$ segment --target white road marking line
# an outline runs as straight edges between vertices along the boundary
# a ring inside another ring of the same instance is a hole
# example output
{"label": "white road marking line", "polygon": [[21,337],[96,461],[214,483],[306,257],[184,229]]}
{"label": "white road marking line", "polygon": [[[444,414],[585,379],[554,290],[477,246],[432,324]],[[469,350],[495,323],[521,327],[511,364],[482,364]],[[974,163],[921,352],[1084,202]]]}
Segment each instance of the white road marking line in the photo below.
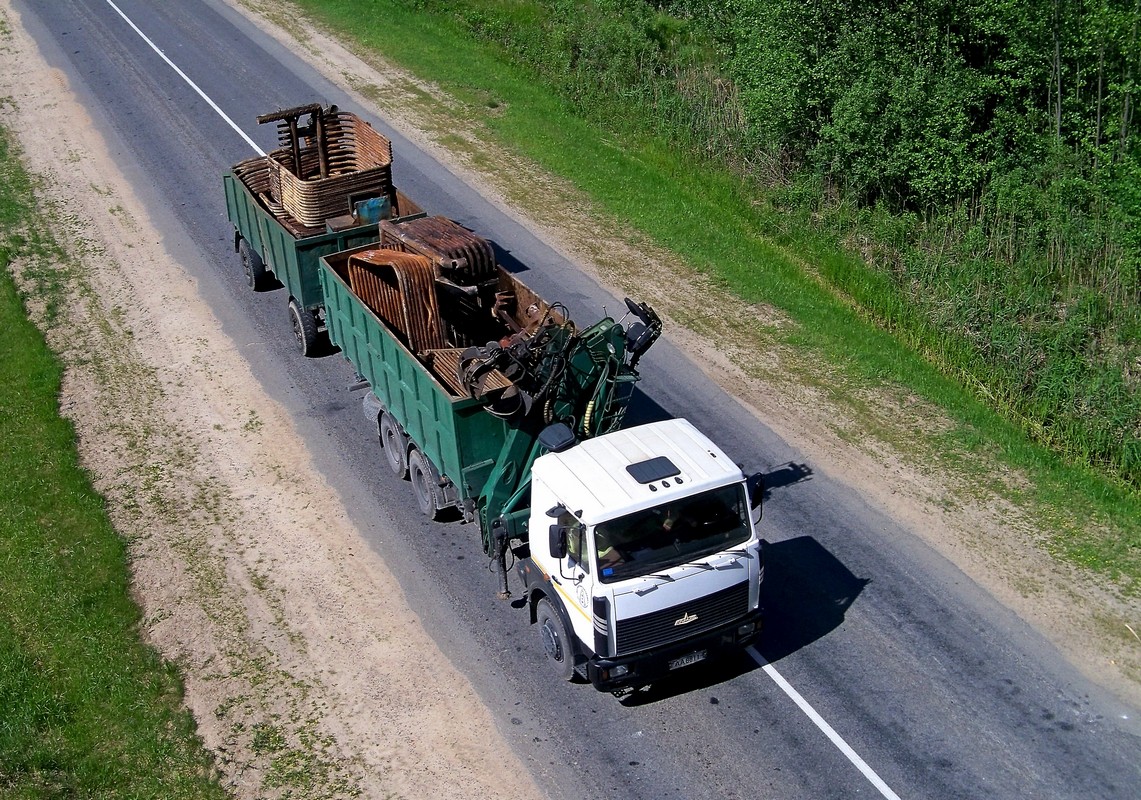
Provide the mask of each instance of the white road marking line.
{"label": "white road marking line", "polygon": [[879,791],[887,800],[900,800],[899,796],[891,789],[797,691],[754,647],[750,646],[745,650],[781,689],[786,693],[809,718]]}
{"label": "white road marking line", "polygon": [[107,0],[108,5],[123,18],[132,29],[202,98],[206,101],[215,112],[249,144],[259,156],[266,156],[265,152],[198,86],[169,58],[161,51],[149,37],[145,35],[133,21],[111,0]]}

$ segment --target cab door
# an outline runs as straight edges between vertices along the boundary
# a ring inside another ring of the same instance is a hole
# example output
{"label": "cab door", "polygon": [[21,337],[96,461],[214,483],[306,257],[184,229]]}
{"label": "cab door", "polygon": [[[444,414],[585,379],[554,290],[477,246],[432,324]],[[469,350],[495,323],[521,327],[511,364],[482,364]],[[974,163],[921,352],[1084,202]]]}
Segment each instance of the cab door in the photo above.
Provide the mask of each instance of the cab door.
{"label": "cab door", "polygon": [[591,649],[594,641],[594,625],[592,608],[593,582],[591,567],[591,555],[588,543],[588,529],[568,512],[565,519],[560,517],[559,524],[565,525],[567,532],[567,554],[560,562],[560,580],[568,608],[568,615],[572,623],[576,637]]}

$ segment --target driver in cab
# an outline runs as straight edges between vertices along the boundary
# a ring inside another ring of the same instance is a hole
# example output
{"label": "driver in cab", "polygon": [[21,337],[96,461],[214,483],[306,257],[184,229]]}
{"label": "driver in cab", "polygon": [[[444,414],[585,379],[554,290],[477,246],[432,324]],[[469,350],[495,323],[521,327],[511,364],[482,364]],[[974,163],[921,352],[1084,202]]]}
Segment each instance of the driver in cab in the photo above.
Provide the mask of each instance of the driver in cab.
{"label": "driver in cab", "polygon": [[613,533],[604,526],[598,526],[596,533],[596,542],[598,549],[598,561],[600,570],[620,565],[628,560],[628,556],[619,546],[634,543],[639,547],[653,546],[658,538],[657,534],[670,534],[679,517],[679,510],[674,506],[669,506],[662,509],[657,509],[648,517],[657,524],[650,530],[638,536],[620,543],[613,540]]}

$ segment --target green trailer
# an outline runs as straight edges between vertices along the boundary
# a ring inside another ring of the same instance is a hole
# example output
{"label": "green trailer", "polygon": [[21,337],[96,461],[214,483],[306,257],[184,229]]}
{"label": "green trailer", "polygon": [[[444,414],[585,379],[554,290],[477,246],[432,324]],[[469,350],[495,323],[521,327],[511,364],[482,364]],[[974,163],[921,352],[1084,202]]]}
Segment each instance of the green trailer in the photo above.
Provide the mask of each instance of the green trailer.
{"label": "green trailer", "polygon": [[292,326],[302,354],[310,354],[325,323],[323,295],[316,262],[322,256],[378,241],[380,220],[422,217],[423,211],[392,184],[390,141],[357,115],[314,103],[258,116],[259,124],[276,123],[280,147],[267,154],[237,163],[223,177],[228,217],[234,228],[234,249],[239,253],[249,285],[255,290],[265,287],[271,274],[286,289]]}
{"label": "green trailer", "polygon": [[[234,227],[234,248],[239,255],[250,287],[256,291],[264,288],[272,275],[286,290],[292,327],[303,355],[312,352],[319,332],[326,327],[324,296],[318,273],[318,261],[323,256],[378,242],[379,229],[377,220],[362,221],[350,214],[329,219],[323,228],[301,226],[269,198],[270,173],[266,158],[254,158],[236,165],[223,176],[228,218]],[[422,209],[398,190],[379,204],[380,216],[399,219],[424,216]]]}

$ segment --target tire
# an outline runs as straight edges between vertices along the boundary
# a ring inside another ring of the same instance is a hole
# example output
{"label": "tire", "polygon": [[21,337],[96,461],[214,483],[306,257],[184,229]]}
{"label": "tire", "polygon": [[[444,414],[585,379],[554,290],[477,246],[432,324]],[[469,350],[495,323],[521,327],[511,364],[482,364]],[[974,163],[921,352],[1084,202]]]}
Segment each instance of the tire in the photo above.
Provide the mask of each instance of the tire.
{"label": "tire", "polygon": [[248,284],[252,290],[259,291],[264,285],[267,273],[264,262],[260,255],[249,245],[248,241],[242,238],[239,243],[239,254]]}
{"label": "tire", "polygon": [[290,300],[289,305],[290,316],[294,334],[300,351],[303,356],[310,356],[315,350],[318,336],[317,325],[314,315],[309,310],[301,308],[295,300]]}
{"label": "tire", "polygon": [[574,680],[576,672],[574,650],[571,637],[562,618],[547,598],[541,598],[537,605],[537,622],[541,644],[556,675],[561,679],[569,682]]}
{"label": "tire", "polygon": [[379,434],[387,462],[391,470],[398,478],[403,479],[408,476],[408,439],[389,412],[385,411],[380,415],[379,426]]}
{"label": "tire", "polygon": [[439,473],[419,448],[413,447],[408,458],[408,468],[409,476],[419,509],[424,515],[433,520],[438,519],[440,515],[442,498]]}

